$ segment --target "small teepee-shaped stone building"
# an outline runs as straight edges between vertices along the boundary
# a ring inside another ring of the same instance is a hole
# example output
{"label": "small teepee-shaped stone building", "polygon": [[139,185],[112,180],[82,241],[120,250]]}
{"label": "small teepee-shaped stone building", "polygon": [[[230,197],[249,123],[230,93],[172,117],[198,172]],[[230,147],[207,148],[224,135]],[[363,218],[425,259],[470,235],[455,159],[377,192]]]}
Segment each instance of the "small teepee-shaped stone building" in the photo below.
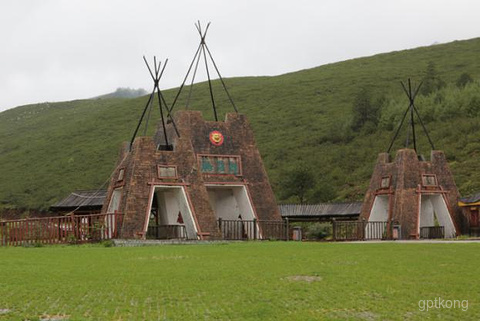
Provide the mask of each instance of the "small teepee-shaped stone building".
{"label": "small teepee-shaped stone building", "polygon": [[459,194],[452,175],[443,152],[436,150],[432,151],[430,161],[420,160],[414,149],[401,149],[397,151],[395,159],[391,161],[387,152],[379,154],[362,209],[360,218],[369,222],[376,221],[387,222],[387,231],[392,231],[392,224],[399,226],[400,231],[399,238],[408,239],[443,237],[451,238],[459,234],[462,223],[462,216],[457,204]]}

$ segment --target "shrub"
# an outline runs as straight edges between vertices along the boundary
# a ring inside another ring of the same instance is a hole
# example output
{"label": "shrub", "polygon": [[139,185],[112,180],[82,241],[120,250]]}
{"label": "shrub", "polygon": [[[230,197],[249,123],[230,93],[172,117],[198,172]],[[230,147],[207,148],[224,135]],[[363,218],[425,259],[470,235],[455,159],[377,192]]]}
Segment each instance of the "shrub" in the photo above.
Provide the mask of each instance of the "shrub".
{"label": "shrub", "polygon": [[101,246],[102,245],[105,247],[113,247],[114,245],[114,244],[113,240],[105,240],[101,242]]}
{"label": "shrub", "polygon": [[456,85],[457,87],[461,88],[465,87],[465,86],[473,81],[472,77],[467,72],[463,72],[465,73],[462,73],[458,79],[457,78]]}
{"label": "shrub", "polygon": [[332,227],[330,223],[312,223],[305,228],[305,236],[307,239],[318,240],[326,239],[332,236]]}
{"label": "shrub", "polygon": [[78,242],[77,238],[73,235],[69,235],[67,238],[67,243],[71,245],[76,245]]}

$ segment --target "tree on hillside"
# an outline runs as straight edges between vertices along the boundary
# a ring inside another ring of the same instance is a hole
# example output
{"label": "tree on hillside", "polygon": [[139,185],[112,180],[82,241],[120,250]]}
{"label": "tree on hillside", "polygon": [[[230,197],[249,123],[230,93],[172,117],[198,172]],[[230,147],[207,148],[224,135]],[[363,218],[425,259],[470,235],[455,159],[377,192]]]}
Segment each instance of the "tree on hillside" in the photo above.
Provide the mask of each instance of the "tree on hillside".
{"label": "tree on hillside", "polygon": [[374,128],[378,125],[379,119],[379,113],[380,109],[378,104],[374,104],[371,99],[371,95],[367,89],[363,88],[355,95],[352,108],[353,116],[351,128],[355,131],[358,131],[368,124],[369,126]]}
{"label": "tree on hillside", "polygon": [[307,195],[315,186],[315,178],[312,172],[309,168],[302,164],[298,166],[294,169],[290,171],[285,174],[282,180],[283,189],[282,198],[287,199],[292,197],[296,197],[300,203],[305,203],[307,200]]}
{"label": "tree on hillside", "polygon": [[422,78],[423,83],[420,89],[420,94],[424,95],[425,96],[430,94],[444,87],[445,87],[446,83],[439,77],[435,64],[433,62],[429,62],[425,71],[425,75],[423,79]]}
{"label": "tree on hillside", "polygon": [[323,181],[316,186],[313,190],[311,194],[310,201],[315,203],[320,202],[328,202],[334,200],[337,196],[335,191],[333,187],[333,183],[331,181],[327,180]]}
{"label": "tree on hillside", "polygon": [[471,76],[467,72],[463,72],[459,77],[456,82],[456,86],[459,88],[463,88],[468,84],[473,82],[473,80]]}
{"label": "tree on hillside", "polygon": [[133,98],[146,95],[149,93],[144,89],[142,88],[135,89],[127,87],[123,88],[124,87],[120,87],[116,89],[116,91],[112,94],[116,97],[123,98]]}

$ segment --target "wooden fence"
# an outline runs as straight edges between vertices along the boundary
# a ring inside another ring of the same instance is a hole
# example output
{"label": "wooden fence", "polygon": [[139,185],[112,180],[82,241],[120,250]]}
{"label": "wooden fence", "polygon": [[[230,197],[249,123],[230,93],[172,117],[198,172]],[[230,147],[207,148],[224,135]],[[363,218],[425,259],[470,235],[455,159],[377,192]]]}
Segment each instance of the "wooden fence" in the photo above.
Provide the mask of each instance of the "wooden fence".
{"label": "wooden fence", "polygon": [[[263,239],[290,240],[292,232],[288,220],[282,221],[246,220],[227,220],[219,219],[218,223],[222,234],[222,238],[226,240],[252,240]],[[387,222],[377,221],[366,222],[366,221],[334,221],[332,223],[332,241],[339,241],[368,240],[378,240],[387,239],[388,235],[387,230]]]}
{"label": "wooden fence", "polygon": [[444,228],[443,226],[430,226],[428,227],[421,227],[420,230],[420,238],[423,239],[442,239],[445,237]]}
{"label": "wooden fence", "polygon": [[146,237],[148,239],[187,239],[186,229],[185,225],[159,225],[157,226],[148,226]]}
{"label": "wooden fence", "polygon": [[227,220],[219,218],[218,221],[218,225],[222,235],[222,239],[229,240],[251,240],[264,239],[287,240],[289,239],[289,230],[288,221],[284,221],[252,220]]}
{"label": "wooden fence", "polygon": [[[124,215],[117,213],[109,214],[77,215],[5,221],[0,221],[0,246],[33,244],[40,243],[50,244],[61,243],[77,243],[94,242],[111,239],[118,238]],[[255,220],[228,220],[218,219],[218,224],[223,240],[259,240],[263,239],[290,240],[292,232],[288,220],[281,221]],[[332,220],[332,241],[361,240],[378,240],[390,238],[393,233],[389,233],[387,222],[376,221],[372,222],[360,221],[338,221]],[[164,225],[148,227],[147,238],[173,239],[186,239],[185,225]],[[420,238],[444,238],[444,227],[439,227],[421,227]]]}
{"label": "wooden fence", "polygon": [[93,242],[111,239],[117,237],[122,224],[123,214],[112,213],[110,214],[76,215],[41,218],[31,218],[19,220],[13,220],[0,222],[0,246],[33,244],[40,243],[48,244],[63,243],[78,243]]}
{"label": "wooden fence", "polygon": [[257,220],[262,239],[275,240],[290,240],[292,234],[292,230],[290,228],[289,221],[287,220],[283,221]]}
{"label": "wooden fence", "polygon": [[332,225],[333,241],[371,240],[378,240],[387,239],[388,235],[387,230],[387,222],[379,221],[372,221],[368,222],[364,221],[336,221],[332,221]]}

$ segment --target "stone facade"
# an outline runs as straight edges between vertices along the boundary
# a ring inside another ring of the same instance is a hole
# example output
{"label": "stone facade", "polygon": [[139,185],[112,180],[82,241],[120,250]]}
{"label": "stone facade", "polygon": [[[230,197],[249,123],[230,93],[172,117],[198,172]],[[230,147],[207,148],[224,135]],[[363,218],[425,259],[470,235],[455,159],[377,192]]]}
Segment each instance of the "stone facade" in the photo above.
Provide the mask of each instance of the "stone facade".
{"label": "stone facade", "polygon": [[166,143],[161,124],[154,137],[136,137],[131,150],[126,142],[121,150],[115,171],[112,175],[102,212],[108,212],[115,189],[120,196],[117,211],[124,214],[123,227],[121,233],[121,238],[145,238],[154,186],[170,186],[181,187],[185,192],[194,220],[199,239],[216,239],[220,238],[216,215],[209,201],[207,185],[212,184],[216,186],[228,185],[245,186],[257,220],[281,220],[272,190],[248,120],[244,115],[233,113],[227,114],[224,122],[205,121],[200,111],[180,111],[175,114],[175,121],[180,137],[177,136],[171,123],[167,125],[168,139],[174,150],[162,150],[158,146]]}
{"label": "stone facade", "polygon": [[457,203],[459,195],[454,179],[443,152],[436,150],[432,151],[430,161],[421,161],[413,149],[402,149],[397,152],[394,162],[390,161],[388,153],[379,154],[361,212],[360,219],[369,220],[376,196],[383,195],[388,199],[388,219],[389,225],[393,221],[401,226],[401,239],[419,239],[420,205],[422,195],[441,195],[446,204],[457,234],[462,233],[463,217]]}

